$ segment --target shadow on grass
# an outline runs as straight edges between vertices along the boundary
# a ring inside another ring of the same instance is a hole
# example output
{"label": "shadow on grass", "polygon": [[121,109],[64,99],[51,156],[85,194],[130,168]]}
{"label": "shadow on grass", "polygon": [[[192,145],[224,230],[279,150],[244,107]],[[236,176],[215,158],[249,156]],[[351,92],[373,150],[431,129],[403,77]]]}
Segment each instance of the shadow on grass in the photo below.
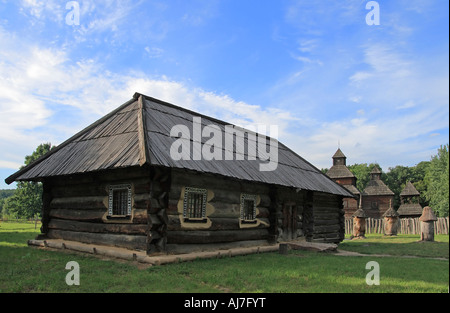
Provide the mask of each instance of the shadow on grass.
{"label": "shadow on grass", "polygon": [[355,240],[345,240],[339,245],[339,249],[342,250],[356,252],[364,254],[383,254],[397,256],[411,256],[437,258],[449,258],[449,250],[448,235],[447,238],[443,237],[441,239],[442,241],[437,240],[433,242],[427,242],[419,241],[420,238],[410,237],[368,237],[367,239]]}

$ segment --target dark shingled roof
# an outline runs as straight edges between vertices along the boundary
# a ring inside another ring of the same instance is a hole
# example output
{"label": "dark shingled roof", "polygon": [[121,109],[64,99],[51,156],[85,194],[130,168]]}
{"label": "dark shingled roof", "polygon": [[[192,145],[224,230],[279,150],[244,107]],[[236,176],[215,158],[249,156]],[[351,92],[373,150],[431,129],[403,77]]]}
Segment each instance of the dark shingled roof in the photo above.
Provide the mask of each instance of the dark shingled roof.
{"label": "dark shingled roof", "polygon": [[[222,160],[218,161],[192,160],[194,147],[190,152],[191,160],[173,160],[170,155],[170,147],[178,138],[170,136],[170,130],[175,125],[185,125],[192,135],[193,117],[201,117],[203,127],[207,125],[214,125],[224,133],[224,128],[228,123],[146,96],[136,93],[132,99],[50,151],[44,156],[9,177],[5,180],[8,184],[14,181],[41,180],[47,177],[67,175],[148,164],[158,166],[189,169],[195,171],[216,174],[237,179],[285,186],[340,195],[347,197],[354,197],[347,190],[331,180],[318,169],[278,141],[278,168],[274,171],[259,171],[259,164],[268,162],[260,160],[249,160],[246,151],[244,160]],[[245,136],[245,147],[256,145],[255,141],[251,141]],[[202,145],[211,138],[201,137]],[[224,143],[221,151],[223,156],[226,147]],[[232,152],[236,151],[237,139]],[[265,147],[269,147],[268,140]]]}
{"label": "dark shingled roof", "polygon": [[[355,176],[347,167],[345,164],[346,157],[343,153],[339,147],[338,149],[333,156],[333,166],[328,170],[327,174],[330,178],[334,179],[341,178],[354,178]],[[335,162],[339,160],[340,159],[342,159],[342,162]]]}
{"label": "dark shingled roof", "polygon": [[332,158],[334,159],[335,158],[346,158],[346,157],[340,149],[339,147],[338,149],[335,154],[334,154]]}
{"label": "dark shingled roof", "polygon": [[419,196],[420,194],[414,186],[410,181],[408,181],[405,187],[400,194],[400,196]]}
{"label": "dark shingled roof", "polygon": [[380,180],[370,180],[368,184],[362,193],[363,196],[374,195],[394,195],[394,194],[384,182]]}
{"label": "dark shingled roof", "polygon": [[344,165],[333,165],[327,172],[326,174],[331,178],[353,178],[356,176]]}
{"label": "dark shingled roof", "polygon": [[357,186],[351,185],[343,185],[343,187],[344,187],[349,191],[355,195],[360,195],[360,191],[355,187]]}
{"label": "dark shingled roof", "polygon": [[398,212],[400,216],[406,216],[415,215],[419,216],[422,214],[422,210],[423,210],[420,204],[418,203],[404,203],[402,204],[401,204],[397,211]]}
{"label": "dark shingled roof", "polygon": [[372,176],[366,187],[363,191],[362,194],[363,196],[376,195],[394,195],[394,191],[393,193],[389,188],[379,177],[379,175],[372,175],[375,174],[381,174],[381,171],[376,165],[371,172]]}

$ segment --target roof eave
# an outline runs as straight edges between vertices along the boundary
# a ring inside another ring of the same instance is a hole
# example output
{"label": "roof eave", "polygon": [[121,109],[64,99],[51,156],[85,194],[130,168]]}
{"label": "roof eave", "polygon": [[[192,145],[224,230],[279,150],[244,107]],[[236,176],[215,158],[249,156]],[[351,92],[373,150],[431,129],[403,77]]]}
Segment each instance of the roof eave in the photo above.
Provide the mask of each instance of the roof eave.
{"label": "roof eave", "polygon": [[[74,140],[87,132],[115,114],[136,100],[135,98],[136,94],[129,100],[108,114],[104,116],[92,124],[82,130],[68,139],[45,154],[33,162],[6,178],[5,181],[8,185],[18,180],[19,177],[55,153]],[[22,181],[39,180],[42,178],[31,178]]]}

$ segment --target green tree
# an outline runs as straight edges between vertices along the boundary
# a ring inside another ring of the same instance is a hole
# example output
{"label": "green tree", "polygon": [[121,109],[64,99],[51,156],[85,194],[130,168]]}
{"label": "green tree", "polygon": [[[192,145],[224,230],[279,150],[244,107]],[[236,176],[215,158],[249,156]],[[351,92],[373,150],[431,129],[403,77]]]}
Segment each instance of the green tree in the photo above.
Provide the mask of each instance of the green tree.
{"label": "green tree", "polygon": [[412,172],[413,177],[410,180],[418,191],[419,191],[420,195],[419,202],[420,203],[422,207],[428,206],[430,204],[429,203],[426,197],[428,185],[427,183],[426,176],[430,162],[428,161],[423,161],[419,163],[413,168],[413,174]]}
{"label": "green tree", "polygon": [[[5,211],[18,218],[29,218],[33,217],[41,212],[42,204],[42,184],[38,182],[17,182],[17,188],[12,196],[6,199],[4,206]],[[53,148],[49,142],[38,146],[32,154],[25,157],[25,166],[30,164],[48,152]]]}
{"label": "green tree", "polygon": [[439,147],[437,155],[433,156],[432,157],[425,176],[428,186],[426,193],[426,196],[429,201],[429,205],[433,208],[436,214],[440,216],[448,216],[449,210],[449,144]]}
{"label": "green tree", "polygon": [[405,186],[407,181],[411,181],[413,169],[409,167],[397,165],[393,168],[389,168],[389,170],[386,174],[386,178],[385,183],[394,193],[394,200],[393,207],[397,210],[401,203],[400,198],[400,194]]}
{"label": "green tree", "polygon": [[11,197],[14,193],[14,189],[2,189],[4,190],[0,190],[0,214],[3,214],[3,207],[5,202],[7,198]]}

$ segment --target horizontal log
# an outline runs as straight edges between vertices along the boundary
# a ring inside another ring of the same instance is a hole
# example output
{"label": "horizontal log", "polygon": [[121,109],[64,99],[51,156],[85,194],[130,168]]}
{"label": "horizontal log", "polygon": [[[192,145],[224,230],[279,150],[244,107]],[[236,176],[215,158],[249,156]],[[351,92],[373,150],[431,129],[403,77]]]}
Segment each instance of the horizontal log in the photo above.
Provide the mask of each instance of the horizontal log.
{"label": "horizontal log", "polygon": [[341,210],[337,205],[333,207],[331,206],[314,206],[314,212],[322,212],[326,213],[331,212],[339,212]]}
{"label": "horizontal log", "polygon": [[121,224],[99,223],[94,223],[74,221],[64,220],[52,218],[49,223],[49,229],[55,229],[73,231],[81,232],[100,233],[112,233],[131,234],[136,235],[134,234],[146,235],[147,225],[145,224]]}
{"label": "horizontal log", "polygon": [[51,217],[70,220],[90,221],[93,222],[101,222],[103,217],[106,212],[106,209],[86,210],[64,209],[51,209],[49,215]]}
{"label": "horizontal log", "polygon": [[133,212],[133,217],[132,222],[135,224],[148,224],[148,217],[147,210],[145,209],[134,209]]}
{"label": "horizontal log", "polygon": [[[241,229],[239,221],[239,218],[232,218],[212,217],[208,217],[211,221],[211,225],[207,230],[237,230]],[[168,221],[167,226],[169,231],[172,230],[181,230],[182,228],[180,221],[179,215],[168,215]],[[270,224],[268,218],[259,218],[258,220],[263,223],[255,224],[252,228],[268,228]]]}
{"label": "horizontal log", "polygon": [[209,202],[214,205],[217,203],[234,204],[239,204],[240,202],[240,197],[241,193],[238,191],[234,191],[226,192],[223,190],[213,190],[214,194],[214,196]]}
{"label": "horizontal log", "polygon": [[256,217],[259,218],[268,218],[270,216],[270,212],[269,209],[264,207],[258,206],[258,211],[259,211]]}
{"label": "horizontal log", "polygon": [[326,225],[334,225],[339,224],[339,220],[338,218],[328,219],[318,219],[316,218],[314,222],[315,226]]}
{"label": "horizontal log", "polygon": [[73,241],[77,241],[92,244],[96,244],[114,246],[126,248],[131,249],[146,250],[147,236],[137,235],[108,234],[100,233],[95,233],[81,232],[61,230],[54,229],[50,229],[48,233],[48,237],[54,239],[61,239]]}
{"label": "horizontal log", "polygon": [[276,246],[269,246],[267,240],[253,240],[251,241],[243,241],[223,243],[201,244],[167,244],[167,252],[172,253],[182,254],[195,252],[206,251],[211,251],[217,255],[237,256],[241,249],[234,251],[227,251],[223,254],[225,252],[217,250],[227,250],[236,248],[251,247],[256,247],[259,246],[260,251],[276,251]]}
{"label": "horizontal log", "polygon": [[240,216],[240,205],[238,204],[218,203],[209,203],[214,207],[214,211],[210,216],[210,217],[233,218],[239,218]]}
{"label": "horizontal log", "polygon": [[326,233],[335,232],[339,232],[341,229],[340,225],[325,225],[317,226],[319,225],[314,225],[314,233]]}
{"label": "horizontal log", "polygon": [[315,220],[318,219],[338,219],[340,218],[341,214],[340,212],[318,212],[314,211],[314,218]]}
{"label": "horizontal log", "polygon": [[167,244],[192,244],[196,243],[201,244],[208,243],[231,242],[237,241],[258,240],[267,240],[269,235],[268,229],[242,229],[238,230],[197,231],[167,231]]}
{"label": "horizontal log", "polygon": [[51,187],[51,194],[53,198],[74,197],[85,196],[83,197],[98,196],[108,196],[108,189],[106,185],[90,184],[82,184],[80,185],[59,185]]}
{"label": "horizontal log", "polygon": [[86,209],[84,210],[96,209],[107,208],[108,198],[103,196],[90,196],[88,197],[82,196],[78,197],[53,198],[50,203],[50,209]]}
{"label": "horizontal log", "polygon": [[230,190],[240,190],[241,188],[240,182],[233,180],[206,174],[198,174],[193,172],[181,171],[175,170],[172,171],[172,187],[180,188],[184,186],[189,186],[203,188],[208,188],[213,190],[217,189]]}
{"label": "horizontal log", "polygon": [[147,178],[139,181],[133,181],[133,192],[136,194],[146,194],[150,195],[151,190],[152,186],[150,179],[151,178]]}
{"label": "horizontal log", "polygon": [[133,207],[139,209],[144,209],[146,210],[151,208],[151,204],[152,204],[150,200],[150,195],[148,194],[135,194],[132,196],[133,200]]}
{"label": "horizontal log", "polygon": [[[214,207],[214,212],[209,216],[212,217],[235,218],[240,218],[240,204],[238,203],[232,204],[220,202],[207,202]],[[178,199],[170,199],[169,202],[169,206],[167,210],[167,214],[178,215]],[[269,209],[264,207],[258,206],[259,213],[256,217],[269,217]]]}
{"label": "horizontal log", "polygon": [[137,166],[135,167],[130,167],[118,169],[102,171],[95,173],[85,173],[78,175],[73,175],[61,177],[56,177],[52,178],[52,185],[64,186],[80,184],[91,185],[109,184],[113,184],[130,183],[131,181],[135,181],[139,179],[146,179],[150,176],[150,172],[148,168]]}

